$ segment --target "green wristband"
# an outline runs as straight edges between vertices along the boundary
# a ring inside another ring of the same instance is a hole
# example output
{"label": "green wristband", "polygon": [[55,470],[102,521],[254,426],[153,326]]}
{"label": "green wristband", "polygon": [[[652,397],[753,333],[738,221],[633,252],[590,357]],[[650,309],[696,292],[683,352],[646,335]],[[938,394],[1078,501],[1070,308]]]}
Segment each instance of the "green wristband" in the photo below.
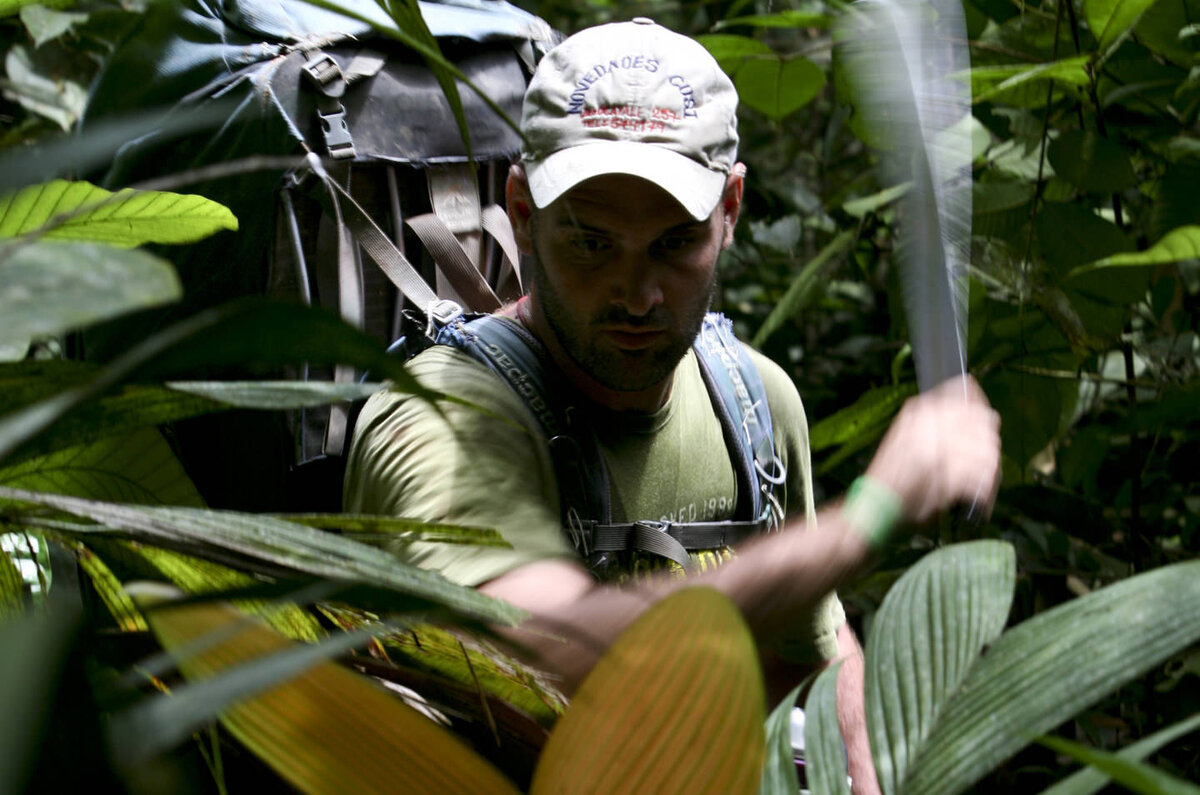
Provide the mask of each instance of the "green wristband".
{"label": "green wristband", "polygon": [[847,492],[841,511],[844,521],[874,549],[881,549],[902,515],[902,502],[899,496],[890,488],[874,478],[864,475],[854,481]]}

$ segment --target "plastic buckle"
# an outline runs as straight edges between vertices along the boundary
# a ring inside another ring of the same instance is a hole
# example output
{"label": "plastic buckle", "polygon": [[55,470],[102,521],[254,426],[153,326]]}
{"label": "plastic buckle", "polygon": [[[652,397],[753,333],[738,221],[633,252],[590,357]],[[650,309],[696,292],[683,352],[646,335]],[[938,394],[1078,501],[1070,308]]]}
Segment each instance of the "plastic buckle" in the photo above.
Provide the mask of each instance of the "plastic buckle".
{"label": "plastic buckle", "polygon": [[323,128],[323,136],[331,157],[336,160],[350,159],[356,156],[353,140],[345,119],[345,108],[338,104],[338,110],[329,114],[317,112]]}
{"label": "plastic buckle", "polygon": [[639,527],[663,533],[668,533],[672,523],[668,521],[646,520],[638,520],[632,523],[634,527]]}
{"label": "plastic buckle", "polygon": [[453,301],[448,299],[442,299],[432,304],[431,304],[427,311],[429,318],[441,326],[448,325],[463,316],[463,310],[460,305]]}
{"label": "plastic buckle", "polygon": [[329,54],[318,52],[308,59],[302,67],[302,70],[311,82],[324,94],[331,97],[339,97],[344,94],[346,86],[343,74],[337,62]]}

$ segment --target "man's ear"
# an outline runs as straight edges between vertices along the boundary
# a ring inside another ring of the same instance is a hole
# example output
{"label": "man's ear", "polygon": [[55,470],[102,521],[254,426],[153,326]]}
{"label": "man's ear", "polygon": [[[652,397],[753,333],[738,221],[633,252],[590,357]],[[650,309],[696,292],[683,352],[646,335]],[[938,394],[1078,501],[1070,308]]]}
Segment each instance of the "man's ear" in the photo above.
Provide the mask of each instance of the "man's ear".
{"label": "man's ear", "polygon": [[721,247],[726,248],[733,243],[734,231],[738,218],[742,201],[746,168],[744,164],[739,162],[734,165],[728,178],[722,198],[724,217],[723,237]]}
{"label": "man's ear", "polygon": [[508,216],[514,232],[514,237],[520,252],[526,254],[532,253],[532,221],[533,203],[525,173],[519,164],[513,164],[510,168],[506,184],[506,203]]}

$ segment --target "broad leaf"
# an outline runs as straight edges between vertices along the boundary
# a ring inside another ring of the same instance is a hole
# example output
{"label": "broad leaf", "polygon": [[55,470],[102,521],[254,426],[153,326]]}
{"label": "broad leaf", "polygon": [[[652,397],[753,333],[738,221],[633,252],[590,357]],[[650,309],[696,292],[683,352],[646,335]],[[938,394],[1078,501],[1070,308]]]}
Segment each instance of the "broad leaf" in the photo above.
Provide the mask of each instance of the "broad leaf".
{"label": "broad leaf", "polygon": [[770,312],[753,339],[752,345],[759,347],[788,320],[795,316],[806,306],[822,284],[826,281],[825,277],[829,266],[856,239],[856,231],[847,229],[829,242],[813,259],[806,263],[793,280],[783,297]]}
{"label": "broad leaf", "polygon": [[278,410],[288,410],[316,406],[343,401],[364,400],[381,389],[383,384],[374,382],[362,383],[305,382],[297,381],[226,381],[192,382],[166,382],[167,389],[202,397],[233,407]]}
{"label": "broad leaf", "polygon": [[824,70],[806,58],[799,56],[789,57],[773,56],[748,59],[737,72],[733,80],[741,101],[744,105],[762,113],[777,122],[810,102],[824,86],[826,79]]}
{"label": "broad leaf", "polygon": [[9,79],[5,82],[4,98],[14,100],[27,110],[54,122],[65,132],[73,126],[83,112],[87,98],[87,88],[69,77],[57,79],[43,73],[43,68],[32,51],[19,43],[9,49],[3,62]]}
{"label": "broad leaf", "polygon": [[772,51],[766,43],[749,37],[724,34],[697,36],[696,40],[706,48],[725,72],[731,75],[735,74],[742,64],[749,58],[755,56],[770,55]]}
{"label": "broad leaf", "polygon": [[46,337],[85,327],[99,321],[177,300],[181,294],[181,287],[171,265],[163,259],[142,251],[117,249],[99,244],[39,242],[30,244],[16,244],[12,249],[0,250],[0,316],[5,320],[0,326],[0,344],[18,343],[36,337]]}
{"label": "broad leaf", "polygon": [[810,791],[824,795],[849,795],[845,749],[837,717],[836,691],[841,662],[822,672],[813,687],[806,702],[805,741],[806,772]]}
{"label": "broad leaf", "polygon": [[799,787],[792,741],[792,714],[800,693],[814,677],[810,675],[790,692],[776,707],[768,717],[765,726],[767,739],[763,773],[759,788],[759,795],[794,795]]}
{"label": "broad leaf", "polygon": [[42,505],[96,521],[101,526],[75,528],[73,532],[86,538],[89,533],[106,535],[118,528],[122,535],[145,543],[193,554],[221,563],[269,573],[357,583],[402,595],[405,610],[449,608],[473,619],[511,625],[524,618],[524,612],[465,587],[452,584],[436,573],[406,565],[382,550],[332,534],[266,516],[225,511],[185,508],[124,505],[0,487],[0,498]]}
{"label": "broad leaf", "polygon": [[512,546],[494,529],[432,523],[416,520],[389,516],[358,514],[286,514],[277,517],[286,521],[326,530],[336,531],[355,540],[370,543],[384,542],[402,544],[418,541],[427,542],[454,543],[507,548]]}
{"label": "broad leaf", "polygon": [[[182,697],[190,699],[178,715],[165,714],[166,728],[178,721],[193,722],[204,710],[207,699],[217,703],[235,693],[268,688],[226,710],[221,720],[231,733],[293,786],[304,792],[516,793],[515,789],[502,775],[450,733],[370,681],[322,658],[337,651],[337,646],[299,648],[260,624],[246,623],[235,611],[215,605],[193,605],[150,612],[151,627],[168,650],[215,633],[231,632],[204,651],[180,662],[185,676],[201,684],[182,689]],[[330,643],[344,645],[364,641],[362,636],[347,635]]]}
{"label": "broad leaf", "polygon": [[31,186],[0,197],[0,239],[34,233],[46,227],[44,238],[104,243],[119,247],[132,247],[150,243],[192,243],[221,230],[237,230],[237,220],[226,207],[201,196],[152,191],[121,190],[115,194],[84,181],[55,180],[46,184]]}
{"label": "broad leaf", "polygon": [[1088,25],[1098,42],[1098,49],[1101,54],[1114,42],[1132,29],[1145,11],[1158,0],[1084,0],[1082,5],[1083,13]]}
{"label": "broad leaf", "polygon": [[876,617],[866,651],[865,702],[869,735],[881,786],[885,794],[905,792],[904,781],[928,747],[928,739],[938,725],[951,697],[963,688],[963,682],[985,645],[1001,633],[1010,610],[1015,582],[1015,557],[1011,546],[992,540],[955,545],[927,556],[905,574],[890,591]]}
{"label": "broad leaf", "polygon": [[1100,193],[1117,193],[1133,186],[1136,180],[1132,165],[1125,149],[1117,143],[1089,130],[1063,132],[1050,144],[1047,155],[1050,163],[1058,175],[1085,191]]}
{"label": "broad leaf", "polygon": [[1200,560],[1153,570],[1091,593],[1029,619],[996,640],[949,699],[920,752],[920,759],[903,784],[903,792],[939,795],[962,792],[1038,735],[1055,727],[1200,638]]}
{"label": "broad leaf", "polygon": [[1024,65],[984,66],[971,69],[970,76],[974,101],[976,103],[1002,98],[1000,94],[1027,84],[1049,80],[1069,85],[1082,87],[1088,85],[1089,80],[1086,68],[1088,56],[1079,56],[1054,62],[1030,66]]}
{"label": "broad leaf", "polygon": [[1119,755],[1086,746],[1056,737],[1046,737],[1038,741],[1055,751],[1072,757],[1101,771],[1130,791],[1144,795],[1200,795],[1200,787],[1173,776],[1152,766],[1125,758]]}
{"label": "broad leaf", "polygon": [[17,13],[26,7],[34,5],[35,3],[49,8],[57,8],[68,7],[74,4],[74,0],[0,0],[0,18],[6,17]]}
{"label": "broad leaf", "polygon": [[764,761],[763,684],[753,639],[737,608],[724,596],[708,588],[686,588],[654,605],[617,640],[587,677],[549,738],[533,780],[532,794],[598,792],[731,795],[756,793]]}
{"label": "broad leaf", "polygon": [[[55,10],[40,2],[36,4],[23,6],[20,10],[20,18],[33,40],[35,47],[40,47],[45,43],[61,36],[71,30],[75,25],[87,22],[90,14]],[[70,2],[63,2],[62,6],[70,6]]]}
{"label": "broad leaf", "polygon": [[1074,269],[1067,276],[1074,277],[1099,269],[1117,267],[1140,267],[1170,264],[1187,260],[1200,258],[1200,226],[1185,226],[1174,229],[1146,251],[1117,254]]}
{"label": "broad leaf", "polygon": [[891,418],[899,409],[904,400],[917,392],[915,383],[907,382],[901,384],[875,388],[865,393],[852,405],[833,414],[814,425],[810,432],[810,446],[814,452],[836,445],[847,443],[867,433],[872,432]]}
{"label": "broad leaf", "polygon": [[[1180,737],[1200,729],[1200,713],[1157,732],[1117,752],[1116,757],[1130,761],[1139,761],[1151,755]],[[1111,781],[1108,775],[1093,767],[1089,767],[1043,791],[1042,795],[1093,795],[1105,787]]]}

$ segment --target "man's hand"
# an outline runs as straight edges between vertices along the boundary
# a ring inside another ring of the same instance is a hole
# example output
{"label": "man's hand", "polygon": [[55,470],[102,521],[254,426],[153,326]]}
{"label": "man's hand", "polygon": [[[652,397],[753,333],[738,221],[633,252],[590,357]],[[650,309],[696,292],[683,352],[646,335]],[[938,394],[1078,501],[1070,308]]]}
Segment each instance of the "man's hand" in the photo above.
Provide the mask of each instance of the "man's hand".
{"label": "man's hand", "polygon": [[972,377],[948,380],[936,388],[908,400],[884,437],[866,474],[887,486],[901,499],[904,519],[916,523],[926,522],[932,516],[957,504],[970,505],[989,513],[999,485],[1000,457],[999,415],[990,407],[982,390]]}

